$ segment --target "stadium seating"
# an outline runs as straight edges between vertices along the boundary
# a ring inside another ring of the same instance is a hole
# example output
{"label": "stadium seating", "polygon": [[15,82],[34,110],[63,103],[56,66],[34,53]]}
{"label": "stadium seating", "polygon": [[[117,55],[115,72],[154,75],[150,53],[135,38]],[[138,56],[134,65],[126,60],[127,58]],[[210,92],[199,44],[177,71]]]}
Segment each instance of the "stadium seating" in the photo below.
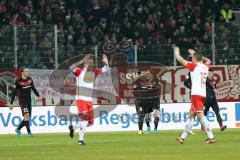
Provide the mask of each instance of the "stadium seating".
{"label": "stadium seating", "polygon": [[[59,63],[78,54],[89,52],[93,52],[93,46],[97,45],[100,52],[104,52],[103,46],[110,41],[118,43],[125,39],[132,39],[134,45],[138,45],[139,56],[139,60],[153,60],[161,63],[165,65],[173,65],[172,46],[174,43],[184,49],[195,47],[211,58],[212,50],[212,20],[215,19],[216,47],[216,64],[237,64],[240,58],[238,45],[240,35],[230,33],[239,33],[240,29],[232,24],[233,18],[230,23],[226,23],[220,11],[224,5],[223,1],[212,1],[176,0],[172,1],[168,0],[111,0],[83,0],[79,1],[69,0],[18,0],[9,0],[0,2],[0,52],[1,58],[0,65],[3,67],[12,67],[14,63],[13,52],[13,31],[10,25],[17,24],[22,26],[18,28],[18,61],[20,66],[33,62],[27,67],[36,68],[50,69],[54,68],[54,34],[53,25],[58,24],[58,55]],[[227,1],[232,9],[238,9],[240,1],[231,1]]]}

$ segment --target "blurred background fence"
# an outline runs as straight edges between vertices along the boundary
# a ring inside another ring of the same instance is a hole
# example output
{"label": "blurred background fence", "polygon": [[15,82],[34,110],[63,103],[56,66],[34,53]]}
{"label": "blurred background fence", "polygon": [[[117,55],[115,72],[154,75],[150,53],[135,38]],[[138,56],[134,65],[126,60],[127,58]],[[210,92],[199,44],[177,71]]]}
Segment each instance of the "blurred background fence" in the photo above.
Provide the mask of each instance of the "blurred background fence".
{"label": "blurred background fence", "polygon": [[[213,60],[213,64],[217,65],[221,64],[239,64],[240,56],[240,24],[238,20],[233,23],[211,23],[213,24],[205,23],[205,30],[209,30],[201,38],[197,37],[199,32],[192,32],[191,36],[185,36],[185,32],[189,32],[186,27],[180,28],[179,33],[181,36],[176,40],[173,38],[164,39],[158,38],[149,38],[145,45],[134,45],[131,39],[124,39],[120,42],[108,41],[102,43],[100,42],[93,46],[88,46],[82,37],[75,37],[71,34],[71,28],[67,31],[62,30],[52,25],[16,25],[12,26],[10,25],[0,26],[0,67],[9,69],[18,67],[24,65],[30,68],[45,69],[55,69],[65,61],[75,56],[90,53],[98,57],[105,53],[111,58],[112,55],[118,53],[125,53],[129,62],[135,62],[150,61],[160,63],[167,66],[176,66],[178,65],[174,59],[173,50],[172,45],[179,45],[185,58],[189,55],[186,52],[188,48],[194,48]],[[193,24],[192,29],[194,31],[195,27]],[[94,42],[94,37],[92,37]]]}

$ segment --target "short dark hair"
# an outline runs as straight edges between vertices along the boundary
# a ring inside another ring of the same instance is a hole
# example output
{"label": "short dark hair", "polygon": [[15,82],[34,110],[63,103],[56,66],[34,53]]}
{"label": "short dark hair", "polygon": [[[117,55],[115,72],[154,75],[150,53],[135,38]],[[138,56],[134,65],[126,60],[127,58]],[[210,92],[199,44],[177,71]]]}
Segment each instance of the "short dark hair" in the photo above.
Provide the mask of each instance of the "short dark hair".
{"label": "short dark hair", "polygon": [[23,72],[24,72],[25,68],[26,69],[28,68],[26,66],[22,66],[21,68],[20,66],[20,71]]}
{"label": "short dark hair", "polygon": [[196,52],[196,53],[193,54],[194,59],[198,62],[202,61],[202,57],[203,57],[201,53]]}

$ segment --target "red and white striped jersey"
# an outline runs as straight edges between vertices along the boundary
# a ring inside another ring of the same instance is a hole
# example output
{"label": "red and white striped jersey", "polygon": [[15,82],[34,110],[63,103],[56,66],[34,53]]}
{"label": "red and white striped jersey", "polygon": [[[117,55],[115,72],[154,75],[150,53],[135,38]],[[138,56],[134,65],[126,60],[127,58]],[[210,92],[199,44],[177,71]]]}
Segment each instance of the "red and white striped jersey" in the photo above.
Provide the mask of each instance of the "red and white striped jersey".
{"label": "red and white striped jersey", "polygon": [[109,70],[109,67],[104,67],[100,69],[96,69],[93,71],[89,71],[85,68],[77,68],[73,70],[73,73],[76,77],[76,84],[77,88],[76,92],[75,99],[78,100],[92,101],[93,91],[94,83],[95,79],[97,76],[98,75]]}
{"label": "red and white striped jersey", "polygon": [[198,63],[189,62],[184,66],[190,70],[191,78],[191,95],[199,95],[205,97],[206,97],[206,80],[208,75],[208,71],[210,66],[210,64],[206,64]]}

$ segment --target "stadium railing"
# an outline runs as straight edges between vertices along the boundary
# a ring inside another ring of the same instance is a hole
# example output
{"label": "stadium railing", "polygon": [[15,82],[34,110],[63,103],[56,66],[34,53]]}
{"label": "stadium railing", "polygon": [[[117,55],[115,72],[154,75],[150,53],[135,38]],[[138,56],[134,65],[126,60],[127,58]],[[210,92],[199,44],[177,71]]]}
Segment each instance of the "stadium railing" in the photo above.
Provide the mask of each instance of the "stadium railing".
{"label": "stadium railing", "polygon": [[[160,63],[169,66],[175,66],[179,65],[175,62],[172,45],[178,45],[177,41],[176,43],[162,44],[164,42],[154,41],[149,41],[148,44],[142,45],[134,45],[131,40],[124,40],[118,43],[110,42],[96,46],[82,46],[77,43],[66,42],[68,38],[63,30],[58,30],[56,26],[51,25],[35,26],[8,26],[0,26],[0,57],[1,55],[0,64],[1,68],[11,68],[26,65],[30,68],[47,69],[55,69],[67,60],[79,55],[91,53],[98,57],[100,57],[103,53],[107,54],[111,57],[113,54],[122,53],[127,55],[130,62],[150,61]],[[238,64],[240,59],[240,29],[239,25],[236,21],[235,23],[219,24],[221,23],[212,23],[212,32],[208,35],[209,43],[201,43],[201,38],[198,39],[199,43],[195,44],[188,43],[213,60],[213,65],[224,64]],[[185,45],[183,51],[183,55],[187,58],[186,50],[189,46]]]}

